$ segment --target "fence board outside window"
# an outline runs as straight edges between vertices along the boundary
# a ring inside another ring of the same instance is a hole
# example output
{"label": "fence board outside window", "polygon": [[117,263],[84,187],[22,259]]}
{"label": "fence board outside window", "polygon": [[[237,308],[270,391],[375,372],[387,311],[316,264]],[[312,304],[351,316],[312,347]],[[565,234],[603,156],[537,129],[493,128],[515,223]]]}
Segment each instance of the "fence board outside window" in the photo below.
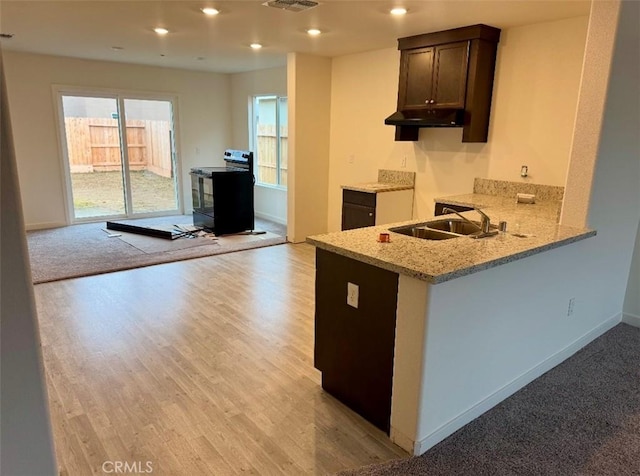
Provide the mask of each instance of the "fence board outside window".
{"label": "fence board outside window", "polygon": [[[276,126],[271,124],[259,124],[257,134],[257,154],[258,160],[257,169],[258,173],[257,178],[258,182],[270,184],[278,184],[277,138],[276,131]],[[287,183],[288,129],[286,126],[280,126],[280,180],[279,185],[286,187]]]}
{"label": "fence board outside window", "polygon": [[[117,119],[82,117],[66,117],[65,123],[70,169],[71,173],[83,173],[97,171],[109,171],[120,170],[122,166],[121,162],[119,132]],[[147,170],[163,177],[172,177],[172,163],[170,125],[167,121],[153,120],[134,120],[128,119],[126,129],[130,170]]]}

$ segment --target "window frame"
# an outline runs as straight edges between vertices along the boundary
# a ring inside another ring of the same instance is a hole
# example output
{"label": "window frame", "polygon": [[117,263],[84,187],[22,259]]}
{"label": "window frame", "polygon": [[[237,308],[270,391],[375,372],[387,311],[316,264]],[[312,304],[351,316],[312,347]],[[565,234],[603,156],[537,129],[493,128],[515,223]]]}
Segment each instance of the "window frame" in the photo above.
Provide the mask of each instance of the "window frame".
{"label": "window frame", "polygon": [[276,184],[259,181],[258,172],[255,173],[256,177],[255,185],[267,188],[271,188],[281,190],[287,190],[287,185],[281,184],[282,174],[282,150],[281,143],[282,137],[280,127],[281,116],[280,107],[281,100],[287,100],[288,106],[288,97],[276,94],[258,94],[250,97],[249,103],[250,115],[250,147],[254,152],[254,171],[258,169],[259,165],[258,138],[257,134],[258,132],[259,111],[258,104],[261,99],[273,99],[275,102],[275,110],[276,150]]}

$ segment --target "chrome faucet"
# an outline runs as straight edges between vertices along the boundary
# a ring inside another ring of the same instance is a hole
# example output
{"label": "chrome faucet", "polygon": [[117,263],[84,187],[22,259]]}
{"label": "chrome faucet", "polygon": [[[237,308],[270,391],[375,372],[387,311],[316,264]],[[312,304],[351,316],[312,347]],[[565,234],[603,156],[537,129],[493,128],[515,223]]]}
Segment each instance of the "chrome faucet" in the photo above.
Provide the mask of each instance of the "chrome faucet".
{"label": "chrome faucet", "polygon": [[483,211],[478,208],[474,207],[473,209],[480,214],[481,218],[480,225],[470,220],[462,215],[457,211],[451,208],[443,207],[443,213],[454,213],[465,221],[471,224],[479,229],[480,233],[471,235],[476,238],[480,238],[497,234],[499,232],[496,230],[491,230],[491,226],[490,219]]}

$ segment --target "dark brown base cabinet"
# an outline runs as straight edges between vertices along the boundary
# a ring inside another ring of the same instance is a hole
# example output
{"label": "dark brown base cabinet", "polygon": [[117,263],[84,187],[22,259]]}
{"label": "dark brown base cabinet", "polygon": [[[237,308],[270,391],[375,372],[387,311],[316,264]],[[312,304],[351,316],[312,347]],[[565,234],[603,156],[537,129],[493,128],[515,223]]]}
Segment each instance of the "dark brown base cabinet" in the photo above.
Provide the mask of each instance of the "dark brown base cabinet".
{"label": "dark brown base cabinet", "polygon": [[349,190],[343,190],[342,225],[342,231],[370,226],[376,225],[376,194]]}
{"label": "dark brown base cabinet", "polygon": [[[390,429],[391,401],[398,283],[398,274],[388,271],[321,249],[316,249],[316,290],[314,366],[322,372],[322,388],[388,434]],[[348,283],[356,284],[359,288],[358,308],[347,305],[347,291]]]}
{"label": "dark brown base cabinet", "polygon": [[436,216],[438,216],[446,214],[443,209],[446,207],[454,210],[460,212],[470,211],[474,208],[460,205],[451,205],[437,202],[435,203],[434,214]]}
{"label": "dark brown base cabinet", "polygon": [[413,212],[413,190],[399,190],[380,193],[374,193],[343,189],[342,220],[341,227],[342,231],[371,226],[410,220]]}

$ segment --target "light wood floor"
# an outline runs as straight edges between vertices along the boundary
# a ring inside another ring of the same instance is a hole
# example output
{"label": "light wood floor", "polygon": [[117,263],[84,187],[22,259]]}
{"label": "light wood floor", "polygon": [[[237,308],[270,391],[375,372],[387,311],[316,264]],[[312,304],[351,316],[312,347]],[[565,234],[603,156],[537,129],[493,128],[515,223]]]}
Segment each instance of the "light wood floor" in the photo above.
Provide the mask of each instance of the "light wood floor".
{"label": "light wood floor", "polygon": [[320,374],[313,366],[314,247],[304,244],[283,245],[78,279],[42,284],[35,287],[57,458],[63,475],[103,474],[103,462],[111,471],[118,460],[145,470],[148,461],[157,475],[326,474],[407,455],[382,433],[320,389]]}

